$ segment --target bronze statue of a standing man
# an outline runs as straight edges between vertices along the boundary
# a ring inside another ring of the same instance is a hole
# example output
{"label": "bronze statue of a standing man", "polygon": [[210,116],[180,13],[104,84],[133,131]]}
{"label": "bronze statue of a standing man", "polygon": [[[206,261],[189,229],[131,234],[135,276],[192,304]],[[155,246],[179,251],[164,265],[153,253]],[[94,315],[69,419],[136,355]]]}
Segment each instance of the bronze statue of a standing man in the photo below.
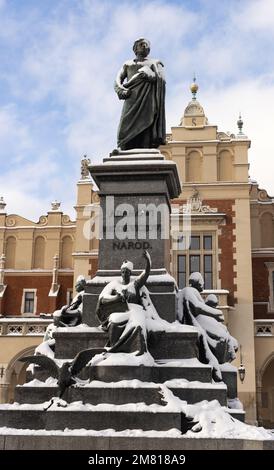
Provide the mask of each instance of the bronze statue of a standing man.
{"label": "bronze statue of a standing man", "polygon": [[165,143],[166,136],[165,121],[165,80],[163,72],[163,65],[159,60],[148,58],[150,50],[150,42],[144,38],[140,38],[134,42],[133,48],[136,58],[125,62],[122,67],[117,76],[114,87],[119,99],[125,100],[118,130],[118,147],[122,150],[127,150],[135,148],[156,148]]}

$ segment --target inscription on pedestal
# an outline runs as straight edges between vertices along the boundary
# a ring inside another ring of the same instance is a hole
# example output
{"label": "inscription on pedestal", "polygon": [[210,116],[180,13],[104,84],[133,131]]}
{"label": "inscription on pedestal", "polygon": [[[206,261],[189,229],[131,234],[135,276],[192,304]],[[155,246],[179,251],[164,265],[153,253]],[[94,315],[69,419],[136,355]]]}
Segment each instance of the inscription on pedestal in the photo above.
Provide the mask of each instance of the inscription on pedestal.
{"label": "inscription on pedestal", "polygon": [[120,242],[116,241],[114,242],[113,243],[113,250],[132,250],[130,249],[137,250],[144,250],[151,249],[152,247],[150,243],[145,241],[139,242],[140,241],[135,242],[129,241],[130,242],[124,241]]}

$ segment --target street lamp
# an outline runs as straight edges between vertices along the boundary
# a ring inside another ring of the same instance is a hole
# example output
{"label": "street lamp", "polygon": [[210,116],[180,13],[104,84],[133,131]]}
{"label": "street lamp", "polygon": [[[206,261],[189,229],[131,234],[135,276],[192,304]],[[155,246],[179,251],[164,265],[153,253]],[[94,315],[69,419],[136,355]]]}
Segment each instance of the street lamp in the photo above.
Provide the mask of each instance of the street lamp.
{"label": "street lamp", "polygon": [[240,344],[240,365],[238,368],[239,377],[242,384],[245,378],[246,370],[246,369],[244,365],[243,364],[242,347]]}

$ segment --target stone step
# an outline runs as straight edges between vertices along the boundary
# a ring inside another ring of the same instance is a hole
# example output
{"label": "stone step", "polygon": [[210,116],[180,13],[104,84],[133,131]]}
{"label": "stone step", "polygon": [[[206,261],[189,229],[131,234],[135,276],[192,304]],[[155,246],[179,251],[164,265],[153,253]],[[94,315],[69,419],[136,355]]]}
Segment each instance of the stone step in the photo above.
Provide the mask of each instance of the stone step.
{"label": "stone step", "polygon": [[[177,429],[185,433],[192,425],[185,418],[184,414],[176,410],[166,409],[157,405],[152,405],[148,406],[141,403],[121,405],[111,405],[103,404],[95,406],[89,405],[76,405],[72,404],[65,408],[59,407],[57,409],[56,404],[50,409],[45,411],[43,405],[20,405],[16,404],[10,405],[0,405],[0,428],[4,427],[18,429],[43,430],[54,430],[77,429],[96,430],[113,429],[117,432],[125,430],[130,430],[139,429],[145,431],[151,430],[158,431],[167,431],[171,429]],[[239,414],[239,410],[227,410],[235,419],[237,414],[243,421],[243,413]]]}
{"label": "stone step", "polygon": [[163,383],[169,380],[176,379],[185,379],[189,381],[195,381],[212,383],[212,370],[210,366],[201,363],[196,359],[184,359],[180,360],[168,361],[157,366],[147,366],[141,365],[137,366],[129,365],[96,365],[90,368],[90,380],[96,380],[104,382],[117,382],[123,380],[130,380],[137,379],[143,382]]}
{"label": "stone step", "polygon": [[[102,403],[122,404],[129,403],[143,402],[148,405],[154,403],[159,405],[164,404],[162,399],[161,388],[157,384],[151,383],[143,384],[138,381],[134,380],[130,381],[113,383],[95,382],[78,387],[70,387],[62,397],[69,403],[76,401],[80,401],[95,405]],[[226,386],[223,384],[206,384],[199,382],[193,382],[181,381],[181,384],[172,385],[172,381],[165,383],[175,396],[191,404],[204,400],[218,400],[221,405],[227,406]],[[45,402],[58,395],[58,390],[57,386],[48,386],[41,383],[37,386],[17,386],[15,390],[15,401],[19,403],[30,403],[35,404]]]}
{"label": "stone step", "polygon": [[[104,365],[104,363],[93,366],[87,366],[81,371],[80,378],[84,380],[88,379],[92,381],[97,380],[103,382],[118,382],[122,380],[132,380],[136,379],[145,382],[162,383],[174,379],[185,379],[189,381],[195,381],[212,383],[212,371],[211,366],[204,364],[195,359],[170,360],[156,362],[155,366],[136,365]],[[28,373],[28,381],[35,379],[45,381],[50,376],[48,371],[40,368],[38,365],[33,368],[33,374]]]}
{"label": "stone step", "polygon": [[77,327],[73,327],[69,328],[59,328],[57,332],[54,333],[55,343],[55,353],[54,355],[56,359],[70,359],[74,358],[79,351],[91,348],[102,348],[106,345],[108,336],[105,332],[98,328],[94,328],[84,329]]}
{"label": "stone step", "polygon": [[[16,434],[11,432],[11,430],[1,430],[0,450],[32,450],[48,450],[46,451],[56,450],[71,451],[76,450],[102,451],[120,451],[137,450],[141,451],[148,450],[160,450],[177,451],[179,455],[183,455],[182,448],[185,452],[190,450],[194,451],[223,450],[229,451],[250,450],[270,450],[274,451],[274,440],[251,439],[215,438],[193,437],[184,438],[177,430],[154,432],[152,436],[150,432],[143,432],[142,436],[139,431],[128,435],[127,431],[118,433],[109,431],[107,435],[100,431],[77,432],[76,430],[68,432],[60,432],[52,434],[51,431],[43,431],[42,436],[37,432],[31,436],[28,431],[19,431],[18,429]],[[143,457],[148,463],[151,461],[149,455]],[[91,454],[90,461],[93,455],[95,460],[95,455]],[[235,459],[239,455],[236,452]],[[178,456],[179,465],[181,461]],[[29,458],[27,452],[26,459]],[[132,458],[131,463],[135,462]],[[22,460],[22,452],[20,457]],[[209,458],[213,457],[209,454]]]}
{"label": "stone step", "polygon": [[154,430],[163,431],[171,429],[176,429],[181,430],[182,422],[181,417],[181,413],[176,411],[165,411],[164,407],[159,407],[156,405],[152,405],[150,410],[148,406],[140,404],[131,405],[98,405],[100,409],[90,406],[85,406],[86,409],[73,409],[73,406],[65,408],[53,408],[45,412],[42,405],[15,405],[11,408],[4,409],[4,405],[0,406],[0,427],[6,427],[18,429],[24,429],[63,430],[67,428],[72,429],[82,429],[93,430],[114,429],[118,431],[129,429]]}
{"label": "stone step", "polygon": [[[79,401],[95,405],[102,403],[107,403],[120,405],[121,404],[143,402],[148,405],[154,403],[159,405],[163,405],[162,396],[160,393],[160,387],[152,383],[145,386],[140,383],[136,387],[124,386],[119,386],[119,383],[113,385],[99,382],[95,382],[95,387],[92,381],[90,384],[78,387],[71,386],[65,393],[62,398],[69,403]],[[53,397],[58,395],[58,390],[57,386],[17,386],[15,390],[15,401],[21,404],[24,403],[31,403],[33,404],[42,403],[49,400]]]}
{"label": "stone step", "polygon": [[207,384],[191,382],[186,383],[185,386],[177,386],[168,385],[168,381],[166,385],[167,385],[174,395],[184,401],[187,401],[188,404],[193,404],[205,400],[209,401],[216,400],[223,406],[227,406],[227,387],[223,384]]}
{"label": "stone step", "polygon": [[[156,359],[168,358],[173,359],[185,359],[198,357],[198,332],[192,327],[180,325],[179,327],[186,330],[181,332],[171,331],[167,331],[148,332],[148,349],[152,356]],[[56,341],[55,348],[55,358],[60,359],[72,359],[79,351],[90,348],[103,348],[107,343],[108,338],[107,334],[98,328],[81,328],[78,327],[74,328],[59,329],[54,335]]]}

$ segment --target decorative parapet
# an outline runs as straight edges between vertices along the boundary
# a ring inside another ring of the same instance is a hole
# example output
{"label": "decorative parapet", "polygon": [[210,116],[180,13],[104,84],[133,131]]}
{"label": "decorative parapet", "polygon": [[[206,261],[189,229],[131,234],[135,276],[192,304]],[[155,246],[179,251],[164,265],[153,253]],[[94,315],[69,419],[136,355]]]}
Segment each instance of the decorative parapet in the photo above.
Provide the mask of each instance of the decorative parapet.
{"label": "decorative parapet", "polygon": [[[42,229],[46,228],[47,229],[54,228],[54,229],[63,227],[75,227],[76,222],[70,219],[70,216],[61,212],[57,207],[59,203],[54,201],[52,208],[47,215],[40,215],[38,222],[31,221],[19,215],[13,214],[6,216],[5,220],[5,224],[4,226],[8,229],[22,229],[26,230],[27,229],[31,230],[36,229]],[[59,221],[57,226],[54,222],[53,226],[49,221],[49,216],[56,213],[61,214],[60,223]]]}
{"label": "decorative parapet", "polygon": [[0,318],[0,336],[44,336],[47,327],[52,321],[52,319],[28,318]]}
{"label": "decorative parapet", "polygon": [[180,207],[180,211],[185,214],[200,214],[217,213],[219,209],[211,207],[207,205],[203,205],[203,202],[198,191],[199,190],[194,189],[193,194],[188,200],[187,203]]}
{"label": "decorative parapet", "polygon": [[221,141],[232,141],[230,140],[235,139],[235,134],[228,132],[217,132],[217,139]]}
{"label": "decorative parapet", "polygon": [[203,201],[197,189],[193,187],[193,194],[188,198],[187,203],[179,206],[175,204],[172,204],[172,211],[171,215],[173,218],[180,217],[191,217],[191,223],[195,224],[199,223],[202,219],[203,223],[210,224],[225,225],[226,221],[226,214],[218,212],[218,208],[203,204]]}
{"label": "decorative parapet", "polygon": [[87,155],[84,155],[83,159],[81,161],[81,178],[82,180],[86,179],[90,179],[89,166],[91,165],[91,161],[88,157],[87,159]]}
{"label": "decorative parapet", "polygon": [[262,336],[266,337],[274,336],[274,319],[270,320],[266,319],[268,320],[254,320],[254,332],[255,336],[259,337]]}
{"label": "decorative parapet", "polygon": [[59,211],[61,203],[60,201],[55,200],[51,202],[51,210],[54,211]]}

